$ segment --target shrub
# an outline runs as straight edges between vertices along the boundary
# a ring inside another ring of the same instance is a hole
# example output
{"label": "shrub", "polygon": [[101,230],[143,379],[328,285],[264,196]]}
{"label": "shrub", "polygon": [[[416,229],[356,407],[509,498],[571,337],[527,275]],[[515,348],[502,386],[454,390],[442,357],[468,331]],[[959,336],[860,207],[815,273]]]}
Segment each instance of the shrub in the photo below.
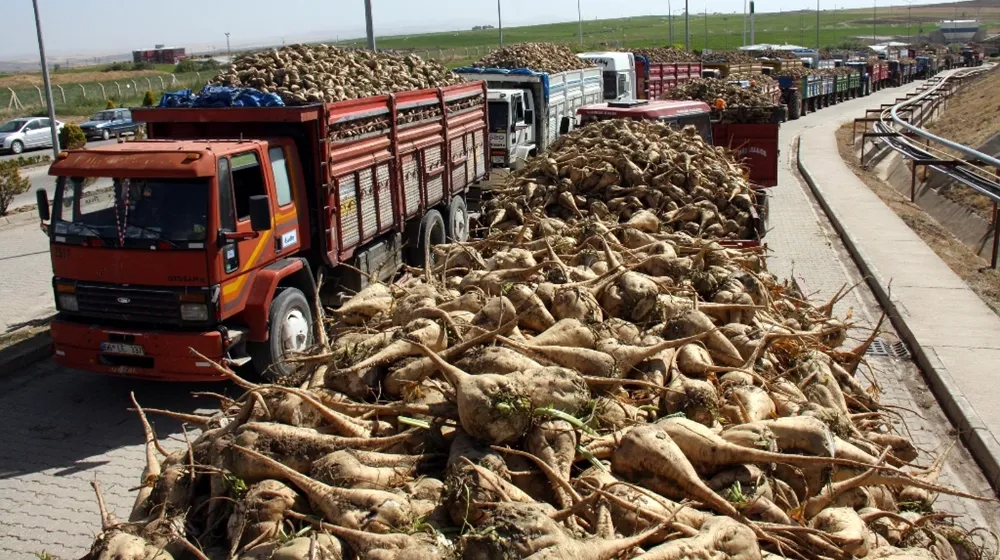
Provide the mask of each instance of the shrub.
{"label": "shrub", "polygon": [[142,102],[142,106],[147,107],[151,107],[155,105],[156,101],[153,92],[150,90],[146,90]]}
{"label": "shrub", "polygon": [[87,142],[86,137],[82,130],[77,124],[65,124],[59,135],[60,145],[61,149],[76,149],[83,148]]}
{"label": "shrub", "polygon": [[185,73],[209,71],[220,69],[221,65],[218,61],[212,59],[208,59],[200,61],[192,58],[186,58],[177,63],[174,73]]}
{"label": "shrub", "polygon": [[105,109],[115,109],[116,105],[113,100],[109,99],[108,99],[106,103]]}
{"label": "shrub", "polygon": [[28,190],[30,186],[30,181],[28,178],[21,176],[19,168],[15,161],[2,161],[0,164],[0,216],[6,215],[10,204],[13,200],[15,196],[22,194]]}

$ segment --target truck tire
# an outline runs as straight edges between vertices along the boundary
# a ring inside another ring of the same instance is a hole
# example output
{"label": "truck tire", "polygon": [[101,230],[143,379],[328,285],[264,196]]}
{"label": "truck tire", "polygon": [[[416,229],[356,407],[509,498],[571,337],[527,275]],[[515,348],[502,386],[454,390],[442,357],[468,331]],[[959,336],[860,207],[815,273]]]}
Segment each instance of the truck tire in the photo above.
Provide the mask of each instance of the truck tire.
{"label": "truck tire", "polygon": [[801,91],[795,90],[790,95],[787,103],[788,109],[788,120],[797,120],[801,115],[802,102],[801,95]]}
{"label": "truck tire", "polygon": [[287,351],[305,351],[313,344],[313,326],[312,307],[301,290],[289,287],[282,290],[274,297],[270,305],[268,327],[268,340],[263,342],[254,342],[248,344],[255,371],[264,378],[273,380],[290,375],[297,368],[293,365],[281,362]]}
{"label": "truck tire", "polygon": [[460,195],[453,197],[447,208],[447,235],[450,241],[464,242],[468,240],[469,234],[469,214],[465,198]]}
{"label": "truck tire", "polygon": [[427,211],[416,228],[412,230],[407,243],[407,260],[410,265],[419,268],[424,266],[426,257],[434,245],[445,243],[446,239],[446,226],[444,218],[438,210],[433,209]]}

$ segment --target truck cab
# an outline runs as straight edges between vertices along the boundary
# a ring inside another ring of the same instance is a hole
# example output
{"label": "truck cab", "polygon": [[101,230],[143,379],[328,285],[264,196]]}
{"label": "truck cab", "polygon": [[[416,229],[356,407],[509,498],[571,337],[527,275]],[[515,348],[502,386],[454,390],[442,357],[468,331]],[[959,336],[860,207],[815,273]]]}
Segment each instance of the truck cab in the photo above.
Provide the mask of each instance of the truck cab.
{"label": "truck cab", "polygon": [[488,94],[490,158],[492,166],[500,168],[515,168],[536,150],[537,142],[535,120],[537,116],[531,91],[523,89],[489,89]]}
{"label": "truck cab", "polygon": [[596,66],[600,67],[602,71],[604,100],[613,100],[638,99],[635,55],[630,52],[588,52],[577,54],[579,58],[592,62]]}

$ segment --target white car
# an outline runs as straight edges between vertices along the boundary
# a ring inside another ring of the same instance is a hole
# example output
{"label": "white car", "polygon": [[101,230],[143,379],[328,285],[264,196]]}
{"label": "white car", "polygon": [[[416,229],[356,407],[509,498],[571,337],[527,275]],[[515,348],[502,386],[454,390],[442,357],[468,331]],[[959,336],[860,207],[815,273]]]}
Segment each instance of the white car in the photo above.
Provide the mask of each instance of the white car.
{"label": "white car", "polygon": [[[49,118],[33,117],[12,119],[0,126],[0,151],[7,151],[14,154],[21,154],[25,149],[52,147],[53,143],[50,127],[50,122]],[[63,128],[64,123],[56,120],[57,132]]]}

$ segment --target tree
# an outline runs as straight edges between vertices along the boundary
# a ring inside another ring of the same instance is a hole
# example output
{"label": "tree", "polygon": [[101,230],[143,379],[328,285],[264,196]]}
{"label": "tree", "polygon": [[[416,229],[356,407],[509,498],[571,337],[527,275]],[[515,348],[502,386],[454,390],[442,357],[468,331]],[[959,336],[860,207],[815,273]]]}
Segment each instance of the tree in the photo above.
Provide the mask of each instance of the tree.
{"label": "tree", "polygon": [[106,103],[106,105],[105,109],[115,109],[116,105],[113,100],[109,99],[108,99]]}
{"label": "tree", "polygon": [[63,149],[77,149],[82,148],[86,145],[87,141],[86,137],[79,125],[69,123],[64,126],[59,135],[60,145]]}
{"label": "tree", "polygon": [[6,215],[10,204],[13,200],[15,196],[22,194],[30,188],[30,181],[28,178],[21,176],[17,162],[13,160],[7,161],[0,161],[0,216]]}
{"label": "tree", "polygon": [[142,106],[147,107],[151,107],[155,105],[156,101],[153,92],[150,90],[146,90],[142,102]]}

